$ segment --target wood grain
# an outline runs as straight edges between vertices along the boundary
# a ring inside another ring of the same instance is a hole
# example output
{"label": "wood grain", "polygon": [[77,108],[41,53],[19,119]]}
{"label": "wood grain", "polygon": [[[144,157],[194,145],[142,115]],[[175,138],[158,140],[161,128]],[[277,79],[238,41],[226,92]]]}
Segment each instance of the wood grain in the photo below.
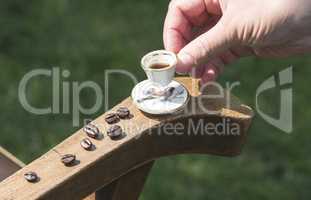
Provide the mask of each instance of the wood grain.
{"label": "wood grain", "polygon": [[[109,126],[105,123],[104,114],[94,121],[105,135],[103,139],[93,141],[97,147],[95,151],[86,151],[80,147],[79,142],[85,137],[85,133],[80,130],[48,152],[7,179],[0,183],[0,199],[26,200],[31,199],[64,199],[68,200],[85,198],[85,197],[145,164],[160,157],[184,153],[194,153],[211,154],[225,156],[234,156],[240,153],[246,138],[246,132],[250,125],[253,115],[252,110],[227,92],[220,98],[204,98],[204,95],[219,94],[218,88],[212,87],[206,88],[200,92],[198,88],[198,83],[188,78],[181,78],[177,80],[185,85],[191,95],[187,105],[181,112],[170,115],[157,117],[144,114],[133,105],[131,98],[128,98],[112,109],[112,112],[121,106],[129,107],[134,118],[128,120],[122,120],[119,124],[125,131],[126,135],[123,139],[115,141],[106,136],[105,132]],[[218,134],[209,134],[203,131],[196,131],[192,127],[211,124],[220,124],[227,120],[230,125],[237,124],[240,131],[238,135],[228,134],[231,130],[226,130],[224,135]],[[55,150],[61,154],[71,153],[77,155],[80,164],[71,167],[66,167],[61,163],[59,154]],[[23,174],[28,171],[36,171],[40,177],[40,182],[33,184],[27,183],[23,178]],[[183,126],[182,130],[177,133],[177,125]],[[206,109],[214,110],[214,113],[206,112]],[[167,125],[174,127],[169,131]],[[227,105],[227,98],[231,99]]]}
{"label": "wood grain", "polygon": [[96,192],[95,200],[138,200],[139,197],[142,191],[150,171],[154,163],[154,161],[152,161],[138,168],[133,170],[119,179],[113,182],[101,189]]}

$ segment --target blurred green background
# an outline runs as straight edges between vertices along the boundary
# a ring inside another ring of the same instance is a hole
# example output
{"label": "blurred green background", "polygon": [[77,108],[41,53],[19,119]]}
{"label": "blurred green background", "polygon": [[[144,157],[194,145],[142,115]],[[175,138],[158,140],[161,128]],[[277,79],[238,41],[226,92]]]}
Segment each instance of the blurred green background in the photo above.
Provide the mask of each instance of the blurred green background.
{"label": "blurred green background", "polygon": [[[72,114],[61,114],[38,116],[24,110],[18,100],[18,85],[24,74],[33,69],[59,67],[63,70],[67,69],[71,71],[71,76],[65,81],[95,81],[104,89],[104,74],[106,69],[125,69],[133,73],[142,81],[145,77],[139,66],[139,59],[147,52],[157,49],[162,49],[162,26],[168,3],[164,0],[155,1],[149,0],[94,0],[90,1],[80,0],[30,0],[26,1],[14,0],[2,0],[0,4],[0,82],[1,116],[0,144],[26,163],[30,162],[73,133],[78,128],[72,126]],[[192,155],[164,158],[157,162],[149,178],[141,199],[155,200],[160,199],[181,200],[185,199],[207,200],[218,200],[281,199],[286,200],[311,198],[311,162],[310,155],[311,149],[309,132],[311,129],[309,120],[311,116],[310,93],[311,56],[266,60],[251,58],[242,60],[229,66],[220,80],[221,83],[238,81],[242,84],[232,92],[244,102],[254,107],[256,88],[267,78],[283,69],[292,65],[294,69],[293,95],[294,101],[294,131],[290,134],[284,133],[268,124],[257,114],[249,133],[249,138],[242,155],[234,158],[225,158],[213,156]],[[28,88],[28,97],[34,105],[45,107],[51,104],[51,80],[40,78],[32,81]],[[129,95],[133,85],[130,79],[116,76],[110,83],[110,107]],[[277,116],[279,104],[279,88],[268,92],[260,98],[261,108],[271,115]],[[86,106],[94,104],[94,95],[86,90],[81,96],[81,103]],[[94,118],[104,112],[104,108],[90,116],[81,116],[81,118]]]}

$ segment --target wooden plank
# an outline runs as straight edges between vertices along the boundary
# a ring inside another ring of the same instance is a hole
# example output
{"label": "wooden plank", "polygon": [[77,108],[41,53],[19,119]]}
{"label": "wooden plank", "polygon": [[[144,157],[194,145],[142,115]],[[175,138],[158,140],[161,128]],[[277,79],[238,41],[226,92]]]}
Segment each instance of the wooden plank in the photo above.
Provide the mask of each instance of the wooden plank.
{"label": "wooden plank", "polygon": [[[240,153],[246,138],[246,132],[250,124],[253,114],[252,110],[248,107],[242,104],[235,98],[231,96],[226,92],[224,97],[219,99],[207,99],[202,97],[197,89],[197,83],[187,78],[177,79],[184,84],[188,89],[191,95],[188,104],[183,111],[177,114],[159,117],[149,116],[139,111],[133,104],[129,97],[111,110],[115,110],[121,106],[129,107],[134,117],[129,120],[122,120],[119,124],[125,131],[127,135],[123,139],[115,141],[106,136],[102,140],[93,141],[96,146],[96,151],[86,151],[80,147],[79,142],[85,137],[85,133],[81,129],[56,147],[16,173],[12,176],[0,183],[0,199],[12,199],[16,200],[33,199],[64,199],[69,200],[74,199],[81,199],[96,191],[145,163],[163,156],[185,153],[198,153],[219,155],[226,156],[234,156]],[[220,124],[225,120],[230,120],[230,125],[234,123],[238,125],[240,129],[239,135],[228,134],[222,135],[214,134],[210,135],[202,131],[197,132],[191,129],[192,125]],[[65,167],[60,161],[60,156],[56,151],[61,154],[74,153],[79,161],[79,164],[71,167]],[[29,171],[36,171],[40,177],[40,181],[35,184],[29,184],[23,178],[23,174]],[[94,121],[104,134],[109,126],[105,123],[104,114]],[[180,134],[172,134],[167,132],[166,124],[175,127],[182,124],[184,127]],[[208,88],[201,93],[204,94],[220,94],[216,88]],[[212,114],[206,112],[206,107],[210,110],[218,110],[219,112]],[[228,98],[231,98],[230,104],[226,104]],[[201,105],[204,105],[204,110]]]}
{"label": "wooden plank", "polygon": [[150,171],[154,163],[154,161],[152,161],[138,168],[133,170],[119,179],[115,181],[104,187],[96,192],[96,200],[138,200],[139,197],[142,191]]}
{"label": "wooden plank", "polygon": [[11,154],[0,146],[0,182],[14,173],[20,169],[25,165]]}

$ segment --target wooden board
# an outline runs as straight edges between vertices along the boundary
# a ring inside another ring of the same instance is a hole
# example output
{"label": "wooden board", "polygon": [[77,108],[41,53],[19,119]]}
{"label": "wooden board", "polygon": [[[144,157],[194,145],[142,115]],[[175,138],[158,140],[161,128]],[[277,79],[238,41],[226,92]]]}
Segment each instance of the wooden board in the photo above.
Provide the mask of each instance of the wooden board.
{"label": "wooden board", "polygon": [[[100,140],[93,140],[97,150],[88,152],[81,148],[79,143],[85,137],[85,133],[80,130],[48,152],[7,179],[0,183],[0,199],[28,200],[29,199],[64,199],[68,200],[75,199],[81,199],[85,197],[125,175],[129,172],[142,166],[148,162],[164,156],[186,153],[194,153],[211,154],[225,156],[234,156],[240,153],[246,138],[246,134],[252,120],[253,114],[251,109],[226,92],[224,97],[218,98],[201,98],[205,94],[220,94],[216,87],[209,87],[202,91],[198,91],[198,82],[187,78],[181,78],[177,80],[184,84],[188,89],[191,96],[187,105],[183,111],[171,115],[156,117],[147,115],[138,110],[133,104],[131,98],[128,98],[112,109],[112,112],[122,105],[130,108],[133,118],[129,120],[122,120],[119,124],[126,131],[126,137],[120,140],[111,140],[105,133],[109,126],[105,122],[104,118],[105,114],[94,121],[103,133],[105,137]],[[240,131],[238,135],[228,134],[223,135],[215,134],[207,134],[203,132],[198,133],[190,128],[193,125],[220,124],[225,120],[230,121],[230,123],[239,125]],[[71,153],[76,155],[80,163],[72,167],[65,167],[60,161],[60,155],[57,153],[64,154]],[[40,177],[40,181],[34,184],[30,184],[23,179],[23,174],[29,171],[36,171]],[[167,132],[167,124],[174,126],[180,124],[184,126],[182,134]],[[219,111],[212,114],[206,112],[206,108]],[[227,98],[231,98],[229,104],[227,104]]]}
{"label": "wooden board", "polygon": [[154,161],[152,161],[130,172],[119,179],[113,182],[96,192],[95,199],[96,200],[137,200],[139,197],[142,191],[150,171],[154,163]]}
{"label": "wooden board", "polygon": [[24,164],[7,151],[0,146],[0,182],[14,173],[20,169],[24,166]]}

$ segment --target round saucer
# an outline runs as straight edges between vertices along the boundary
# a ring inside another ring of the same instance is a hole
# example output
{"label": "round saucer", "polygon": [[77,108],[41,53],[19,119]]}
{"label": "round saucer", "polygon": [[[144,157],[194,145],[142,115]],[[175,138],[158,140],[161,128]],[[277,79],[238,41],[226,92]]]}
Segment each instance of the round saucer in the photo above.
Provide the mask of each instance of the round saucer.
{"label": "round saucer", "polygon": [[159,97],[151,99],[143,100],[144,101],[141,100],[149,96],[148,92],[147,91],[154,86],[152,82],[148,80],[146,80],[139,83],[133,88],[132,93],[131,95],[134,103],[138,108],[144,112],[155,115],[160,115],[173,113],[179,110],[184,107],[187,102],[188,98],[188,93],[185,87],[181,84],[175,81],[173,81],[167,86],[170,87],[174,87],[175,89],[172,95],[167,100],[163,97]]}

